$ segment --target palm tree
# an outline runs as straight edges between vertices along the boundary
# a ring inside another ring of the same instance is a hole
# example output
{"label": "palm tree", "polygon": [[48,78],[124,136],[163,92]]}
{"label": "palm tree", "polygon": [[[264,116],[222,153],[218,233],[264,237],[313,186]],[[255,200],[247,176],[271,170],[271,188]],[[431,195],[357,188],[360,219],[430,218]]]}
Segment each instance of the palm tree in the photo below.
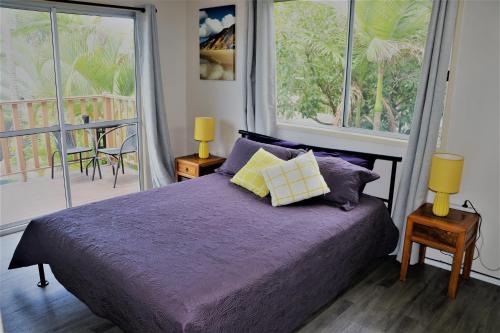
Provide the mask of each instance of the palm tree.
{"label": "palm tree", "polygon": [[352,62],[363,63],[364,60],[377,65],[377,76],[375,94],[375,101],[373,109],[373,130],[381,130],[381,117],[384,106],[384,98],[383,94],[385,66],[407,51],[411,54],[420,58],[423,52],[421,43],[416,43],[416,37],[426,32],[426,25],[430,12],[429,7],[423,6],[424,2],[416,0],[373,0],[369,1],[358,1],[355,8],[356,20],[356,49],[360,51],[357,56],[362,58]]}
{"label": "palm tree", "polygon": [[60,45],[65,45],[61,50],[61,54],[65,95],[77,95],[111,93],[124,96],[132,96],[135,86],[133,45],[129,45],[134,32],[119,34],[115,33],[109,34],[101,25],[103,17],[90,17],[67,14],[59,14],[68,27],[68,22],[73,21],[73,27],[69,29],[60,29]]}
{"label": "palm tree", "polygon": [[[58,23],[60,54],[63,82],[63,96],[112,93],[124,96],[132,96],[135,86],[133,45],[129,45],[130,39],[127,34],[112,34],[100,33],[98,26],[102,18],[67,14],[58,14]],[[8,75],[2,75],[2,84],[10,87],[9,91],[15,95],[16,90],[22,91],[25,98],[32,98],[53,97],[55,94],[54,81],[53,59],[50,28],[50,21],[46,13],[18,11],[11,17],[17,24],[10,24],[9,34],[12,30],[12,40],[3,40],[2,45],[9,41],[13,46],[4,49],[11,50],[10,56],[5,57],[7,62],[11,59],[12,64],[2,64],[2,74],[6,71]],[[8,25],[2,23],[2,30]],[[10,35],[1,31],[5,37]],[[33,48],[37,48],[37,52],[32,52]],[[8,82],[4,81],[9,78]]]}

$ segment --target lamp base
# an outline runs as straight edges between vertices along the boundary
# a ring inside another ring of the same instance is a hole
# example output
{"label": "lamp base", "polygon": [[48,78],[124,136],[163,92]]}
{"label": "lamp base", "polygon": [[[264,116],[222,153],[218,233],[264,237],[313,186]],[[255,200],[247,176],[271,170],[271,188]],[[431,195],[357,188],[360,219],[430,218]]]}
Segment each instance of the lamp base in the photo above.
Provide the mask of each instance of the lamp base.
{"label": "lamp base", "polygon": [[204,141],[200,141],[199,146],[199,153],[198,151],[199,158],[204,159],[208,158],[209,157],[209,153],[208,142]]}
{"label": "lamp base", "polygon": [[449,195],[448,193],[436,192],[433,205],[432,211],[434,215],[442,217],[447,216],[449,212]]}

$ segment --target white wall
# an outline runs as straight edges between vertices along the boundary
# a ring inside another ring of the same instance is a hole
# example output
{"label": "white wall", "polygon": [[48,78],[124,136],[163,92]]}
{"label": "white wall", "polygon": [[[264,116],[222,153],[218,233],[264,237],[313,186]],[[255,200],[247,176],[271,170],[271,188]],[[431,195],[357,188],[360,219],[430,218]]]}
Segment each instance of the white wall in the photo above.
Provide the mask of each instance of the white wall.
{"label": "white wall", "polygon": [[[187,82],[187,109],[188,129],[186,141],[190,143],[190,151],[196,151],[197,143],[193,141],[193,125],[195,116],[213,116],[216,120],[216,138],[210,145],[211,152],[224,156],[230,151],[232,144],[237,138],[237,129],[244,129],[244,121],[242,116],[244,111],[244,74],[246,10],[246,1],[242,0],[231,1],[205,0],[193,1],[187,1],[187,18],[186,22],[187,38],[187,66],[186,70]],[[198,22],[199,8],[219,6],[225,4],[236,4],[236,66],[235,81],[208,81],[199,79],[199,46],[198,37],[199,31]]]}
{"label": "white wall", "polygon": [[[488,1],[466,0],[463,6],[463,13],[458,33],[458,45],[455,45],[456,60],[450,85],[449,114],[448,132],[445,146],[446,150],[464,155],[465,159],[461,190],[457,195],[450,196],[452,202],[460,206],[466,198],[471,200],[483,216],[482,232],[485,244],[481,252],[481,257],[487,266],[500,266],[500,113],[500,1]],[[472,266],[474,270],[500,278],[500,271],[494,272],[484,268],[477,259]],[[444,256],[437,251],[430,251],[428,256],[449,262],[449,257]]]}
{"label": "white wall", "polygon": [[[467,0],[464,5],[462,22],[455,51],[457,59],[454,77],[449,94],[450,100],[449,128],[444,149],[462,154],[466,159],[461,193],[452,197],[452,203],[461,204],[465,198],[473,201],[484,216],[483,233],[486,244],[481,252],[484,260],[491,266],[500,265],[500,231],[499,162],[500,158],[499,135],[499,21],[499,3],[495,1],[483,1]],[[198,115],[214,116],[217,121],[216,139],[211,145],[211,151],[226,156],[237,136],[236,131],[244,126],[243,112],[244,108],[244,77],[246,6],[245,1],[224,1],[194,0],[187,2],[186,38],[187,36],[186,81],[187,90],[186,94],[187,126],[186,140],[190,143],[188,149],[195,152],[196,146],[192,139],[194,117]],[[198,12],[199,8],[236,3],[237,31],[236,81],[203,81],[199,79],[198,62]],[[336,134],[284,127],[279,127],[277,136],[319,146],[333,147],[386,154],[404,156],[406,146],[396,140],[375,140],[341,134]],[[366,188],[372,194],[382,194],[387,187],[387,177],[389,173],[386,165],[380,164],[375,167],[385,180]],[[473,269],[483,273],[500,277],[500,272],[491,272],[474,261]],[[429,257],[447,261],[449,258],[435,251],[429,251]]]}

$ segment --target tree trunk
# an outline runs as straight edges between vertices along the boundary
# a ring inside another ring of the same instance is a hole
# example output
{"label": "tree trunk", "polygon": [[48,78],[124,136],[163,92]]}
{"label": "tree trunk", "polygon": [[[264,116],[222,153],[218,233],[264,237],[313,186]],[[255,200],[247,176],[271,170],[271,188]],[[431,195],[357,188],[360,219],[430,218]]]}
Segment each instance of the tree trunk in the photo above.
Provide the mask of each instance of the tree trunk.
{"label": "tree trunk", "polygon": [[376,91],[376,97],[374,109],[373,124],[373,130],[379,131],[380,130],[381,122],[381,116],[383,109],[383,83],[384,69],[384,65],[385,64],[381,63],[378,66],[378,75]]}
{"label": "tree trunk", "polygon": [[383,106],[386,111],[386,114],[388,119],[389,131],[392,132],[398,132],[398,128],[395,113],[398,111],[391,107],[391,106],[388,101],[384,98],[383,101]]}
{"label": "tree trunk", "polygon": [[364,105],[364,101],[361,101],[360,105],[356,112],[355,113],[354,120],[354,124],[356,128],[360,128],[361,126],[361,113]]}

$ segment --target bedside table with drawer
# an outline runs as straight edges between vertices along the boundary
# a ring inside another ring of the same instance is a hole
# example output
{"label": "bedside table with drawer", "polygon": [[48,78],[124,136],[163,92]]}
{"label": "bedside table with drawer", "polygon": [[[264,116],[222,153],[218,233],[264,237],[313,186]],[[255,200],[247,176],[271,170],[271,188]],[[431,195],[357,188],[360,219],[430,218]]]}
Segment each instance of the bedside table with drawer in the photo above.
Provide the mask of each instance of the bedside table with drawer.
{"label": "bedside table with drawer", "polygon": [[180,181],[184,178],[190,179],[195,178],[215,172],[213,171],[225,162],[225,158],[213,155],[211,155],[205,159],[198,158],[198,154],[193,154],[191,155],[179,157],[175,159],[176,175],[176,181]]}
{"label": "bedside table with drawer", "polygon": [[434,248],[453,254],[452,270],[448,287],[448,296],[455,299],[456,296],[462,263],[464,261],[463,273],[462,275],[464,279],[469,279],[470,275],[478,229],[479,215],[454,209],[450,209],[449,214],[444,217],[435,216],[432,212],[432,204],[426,203],[419,208],[408,217],[407,221],[400,275],[400,280],[405,282],[411,254],[412,242],[420,243],[419,259],[419,263],[423,263],[425,259],[425,254],[427,246]]}

